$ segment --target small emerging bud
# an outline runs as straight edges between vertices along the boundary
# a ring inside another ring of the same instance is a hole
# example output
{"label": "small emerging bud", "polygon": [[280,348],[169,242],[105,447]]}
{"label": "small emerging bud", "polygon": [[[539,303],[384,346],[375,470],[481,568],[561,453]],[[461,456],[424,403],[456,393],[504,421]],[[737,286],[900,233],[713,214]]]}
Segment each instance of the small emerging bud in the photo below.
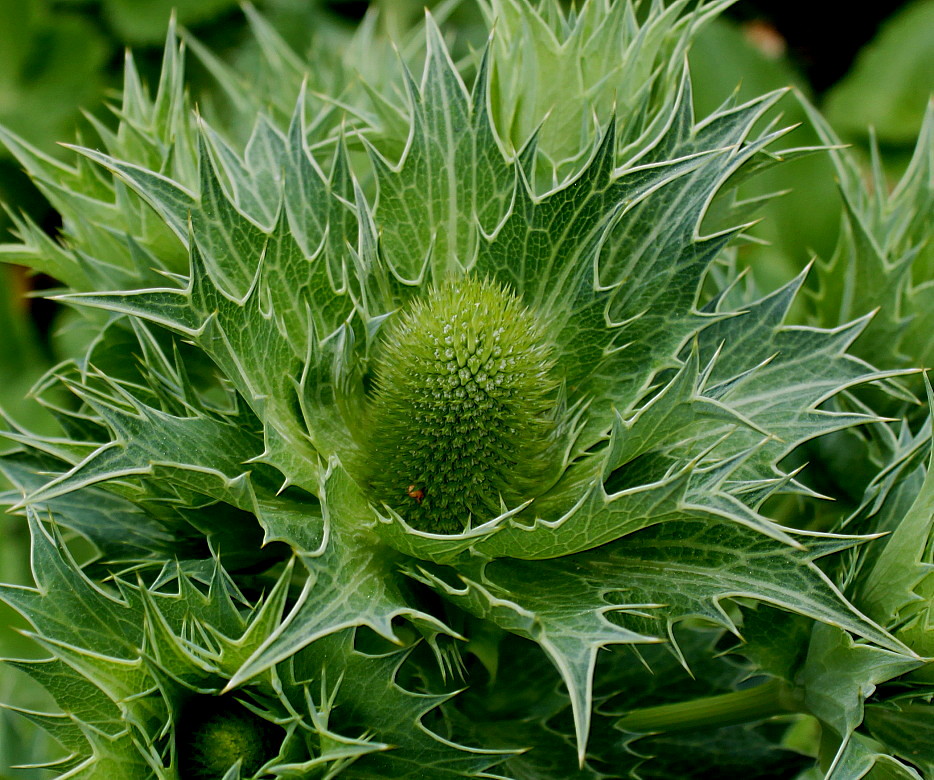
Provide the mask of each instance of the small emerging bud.
{"label": "small emerging bud", "polygon": [[179,777],[183,780],[219,780],[237,761],[241,762],[240,777],[251,777],[268,761],[276,755],[281,740],[279,728],[259,717],[232,697],[194,696],[185,704],[176,732],[176,741],[178,749]]}

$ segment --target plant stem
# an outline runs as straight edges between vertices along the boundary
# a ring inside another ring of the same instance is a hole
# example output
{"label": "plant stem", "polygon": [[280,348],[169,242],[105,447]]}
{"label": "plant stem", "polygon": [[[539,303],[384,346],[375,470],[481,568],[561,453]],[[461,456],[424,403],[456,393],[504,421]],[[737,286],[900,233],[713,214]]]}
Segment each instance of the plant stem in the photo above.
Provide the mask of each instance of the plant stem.
{"label": "plant stem", "polygon": [[672,731],[703,727],[720,727],[758,720],[775,715],[799,711],[790,685],[781,680],[772,680],[756,687],[714,696],[635,710],[623,716],[617,723],[617,727],[633,732],[655,732]]}

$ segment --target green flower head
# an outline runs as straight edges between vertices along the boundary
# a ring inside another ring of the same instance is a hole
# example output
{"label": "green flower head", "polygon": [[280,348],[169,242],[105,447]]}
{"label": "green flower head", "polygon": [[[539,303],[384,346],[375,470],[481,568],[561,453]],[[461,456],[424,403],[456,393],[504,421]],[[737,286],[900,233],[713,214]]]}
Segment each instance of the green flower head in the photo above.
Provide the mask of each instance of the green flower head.
{"label": "green flower head", "polygon": [[195,696],[184,708],[178,726],[177,742],[179,754],[179,772],[182,780],[215,780],[223,776],[236,763],[240,763],[241,776],[253,776],[277,751],[274,726],[229,697]]}
{"label": "green flower head", "polygon": [[443,533],[461,532],[471,519],[483,521],[500,513],[503,506],[523,501],[543,468],[553,423],[548,413],[554,409],[557,386],[551,348],[541,324],[517,297],[493,281],[464,277],[445,280],[423,298],[417,299],[391,323],[376,363],[375,379],[363,445],[362,477],[375,501],[385,503],[419,530]]}

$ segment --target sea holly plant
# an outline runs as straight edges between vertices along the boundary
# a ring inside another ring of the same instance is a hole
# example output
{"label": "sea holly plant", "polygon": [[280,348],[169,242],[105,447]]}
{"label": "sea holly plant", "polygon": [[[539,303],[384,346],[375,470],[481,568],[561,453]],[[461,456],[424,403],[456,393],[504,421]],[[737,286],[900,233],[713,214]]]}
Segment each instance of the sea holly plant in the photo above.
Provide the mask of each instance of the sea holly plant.
{"label": "sea holly plant", "polygon": [[[776,92],[696,118],[682,54],[697,28],[724,7],[591,2],[575,13],[506,0],[481,5],[492,30],[485,46],[455,59],[431,15],[386,69],[394,85],[356,81],[328,96],[294,81],[295,61],[251,10],[257,35],[295,110],[260,113],[242,144],[236,110],[205,117],[192,107],[184,78],[184,48],[170,30],[160,83],[151,94],[129,60],[117,130],[100,125],[68,165],[50,160],[5,130],[1,137],[64,218],[56,239],[17,215],[18,239],[1,254],[61,280],[56,299],[85,317],[90,335],[84,353],[54,368],[34,390],[60,421],[60,435],[40,435],[8,421],[2,469],[15,487],[3,499],[30,524],[35,587],[3,586],[0,595],[26,618],[46,659],[11,662],[50,691],[59,711],[22,711],[62,746],[45,760],[59,778],[683,777],[715,767],[783,776],[858,778],[875,766],[911,778],[931,760],[902,728],[929,712],[930,480],[922,478],[931,429],[904,421],[898,429],[870,403],[918,403],[903,380],[912,366],[876,367],[853,352],[872,315],[824,326],[792,324],[788,317],[807,273],[770,292],[755,292],[735,270],[751,207],[737,188],[753,173],[809,150],[783,150]],[[806,444],[858,426],[872,428],[886,459],[847,529],[790,523],[788,505],[821,500],[792,459]],[[586,80],[583,99],[575,80],[548,81],[555,63]],[[907,564],[893,597],[883,595],[890,571]],[[223,82],[231,75],[201,47],[199,55]],[[508,77],[517,46],[524,83]],[[620,103],[604,100],[618,81]]]}

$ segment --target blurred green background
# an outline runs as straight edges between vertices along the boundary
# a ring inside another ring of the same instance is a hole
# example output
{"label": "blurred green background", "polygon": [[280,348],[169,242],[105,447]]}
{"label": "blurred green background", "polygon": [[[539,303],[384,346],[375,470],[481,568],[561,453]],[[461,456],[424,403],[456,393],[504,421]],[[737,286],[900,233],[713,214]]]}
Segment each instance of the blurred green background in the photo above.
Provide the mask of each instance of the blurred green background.
{"label": "blurred green background", "polygon": [[[866,153],[873,127],[888,174],[894,179],[908,162],[934,80],[934,0],[872,4],[856,13],[850,4],[824,2],[816,19],[804,3],[741,0],[703,32],[691,51],[697,113],[704,116],[736,90],[746,99],[778,87],[793,85],[824,111],[838,135]],[[138,67],[151,84],[156,81],[168,19],[174,7],[179,23],[221,58],[232,63],[247,63],[252,42],[238,0],[0,0],[0,123],[48,155],[62,159],[68,152],[56,144],[90,132],[85,112],[110,125],[126,47],[131,47]],[[788,190],[788,194],[767,204],[755,233],[767,243],[746,246],[741,257],[767,290],[788,279],[815,255],[830,257],[837,237],[841,209],[829,160],[818,154],[779,167],[758,180],[748,195]],[[67,327],[67,316],[36,295],[55,286],[55,279],[29,277],[16,267],[0,267],[0,408],[10,420],[34,430],[51,431],[51,420],[40,406],[27,398],[29,388],[50,366],[73,354],[79,342]],[[313,64],[312,42],[317,35],[346,35],[372,5],[378,7],[386,30],[400,33],[422,14],[423,0],[378,0],[373,3],[332,0],[256,0],[255,6],[305,60]],[[10,214],[26,213],[51,235],[57,234],[57,217],[7,152],[0,147],[0,242],[9,241]],[[42,735],[19,717],[0,708],[0,779],[47,777],[41,770],[10,771],[15,764],[28,763],[43,755]],[[0,581],[29,584],[27,537],[19,518],[0,513]],[[17,631],[26,627],[0,605],[0,657],[25,657],[36,651]],[[0,668],[0,701],[14,701],[27,708],[42,707],[43,701],[17,672]],[[207,72],[191,68],[192,95],[210,102],[212,86]],[[465,0],[452,18],[468,38],[477,15],[472,3]],[[792,96],[782,102],[785,124],[805,122],[805,113]],[[817,144],[817,137],[805,124],[790,137],[793,145]]]}

